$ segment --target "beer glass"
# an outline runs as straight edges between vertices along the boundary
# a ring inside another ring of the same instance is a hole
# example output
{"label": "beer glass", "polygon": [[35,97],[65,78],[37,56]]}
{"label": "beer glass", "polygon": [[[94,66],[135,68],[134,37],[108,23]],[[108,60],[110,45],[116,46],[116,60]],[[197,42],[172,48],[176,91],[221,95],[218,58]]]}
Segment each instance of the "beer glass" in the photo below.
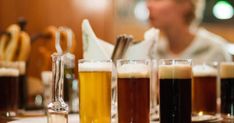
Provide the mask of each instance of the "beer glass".
{"label": "beer glass", "polygon": [[159,87],[160,93],[160,122],[163,123],[191,123],[191,92],[192,74],[192,70],[191,63],[192,65],[192,60],[166,60],[164,59],[159,61],[159,79],[160,89]]}
{"label": "beer glass", "polygon": [[111,121],[111,92],[112,72],[112,68],[113,64],[111,60],[79,60],[78,66],[79,68],[79,76],[79,98],[80,122],[83,123],[110,123]]}
{"label": "beer glass", "polygon": [[118,77],[117,81],[118,109],[118,123],[149,123],[150,115],[150,73],[151,75],[150,68],[150,61],[148,60],[117,60],[117,71]]}
{"label": "beer glass", "polygon": [[209,64],[203,63],[205,64],[198,65],[194,65],[193,68],[193,73],[192,92],[192,101],[193,99],[192,105],[192,109],[193,113],[201,115],[205,113],[206,114],[215,114],[217,111],[217,100],[217,78],[218,74],[215,63],[211,63]]}
{"label": "beer glass", "polygon": [[18,69],[10,68],[5,68],[1,67],[0,70],[0,117],[3,117],[10,120],[12,117],[16,116],[16,114],[18,107],[18,83],[19,71]]}
{"label": "beer glass", "polygon": [[224,118],[231,119],[234,121],[234,62],[224,62],[220,64],[220,68],[221,88],[221,113]]}
{"label": "beer glass", "polygon": [[12,62],[1,61],[0,63],[0,67],[11,68],[18,69],[19,71],[19,78],[18,82],[19,80],[18,87],[19,87],[18,90],[18,94],[20,98],[18,98],[18,108],[20,109],[24,109],[26,107],[27,99],[27,90],[26,75],[26,63],[24,61],[20,61]]}

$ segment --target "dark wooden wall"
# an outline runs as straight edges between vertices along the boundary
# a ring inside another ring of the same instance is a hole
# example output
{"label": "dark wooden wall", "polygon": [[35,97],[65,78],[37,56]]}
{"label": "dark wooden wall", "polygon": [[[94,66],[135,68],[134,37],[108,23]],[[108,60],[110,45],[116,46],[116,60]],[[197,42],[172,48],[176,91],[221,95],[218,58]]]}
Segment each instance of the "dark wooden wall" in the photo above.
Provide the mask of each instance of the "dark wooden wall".
{"label": "dark wooden wall", "polygon": [[[0,31],[4,30],[11,24],[16,23],[19,17],[24,17],[28,22],[26,29],[31,35],[41,32],[46,28],[51,25],[58,26],[67,26],[71,28],[75,33],[77,46],[75,51],[76,59],[82,58],[82,46],[81,27],[81,23],[84,18],[89,19],[91,24],[95,31],[97,35],[101,38],[112,42],[114,38],[113,24],[114,14],[114,4],[112,0],[53,0],[0,0]],[[38,51],[38,47],[42,46],[46,47],[45,43],[41,43],[39,39],[39,41],[32,44],[32,52],[30,56],[32,60],[36,62],[39,56],[37,55]],[[33,63],[29,62],[29,66],[28,70],[29,74],[36,77],[40,77],[40,70],[33,67],[38,64],[40,68],[40,63]],[[100,1],[106,2],[106,6],[102,7]],[[101,6],[102,8],[98,7]]]}

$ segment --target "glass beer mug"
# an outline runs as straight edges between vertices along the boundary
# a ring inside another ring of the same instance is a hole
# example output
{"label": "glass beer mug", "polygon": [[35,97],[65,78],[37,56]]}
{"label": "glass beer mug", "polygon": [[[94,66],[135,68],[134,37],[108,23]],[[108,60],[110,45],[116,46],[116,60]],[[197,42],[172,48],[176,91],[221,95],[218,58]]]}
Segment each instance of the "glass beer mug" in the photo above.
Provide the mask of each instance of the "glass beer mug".
{"label": "glass beer mug", "polygon": [[78,72],[79,80],[79,99],[80,123],[111,123],[111,92],[112,74],[112,70],[113,64],[111,60],[79,60],[79,65],[78,63],[79,68]]}

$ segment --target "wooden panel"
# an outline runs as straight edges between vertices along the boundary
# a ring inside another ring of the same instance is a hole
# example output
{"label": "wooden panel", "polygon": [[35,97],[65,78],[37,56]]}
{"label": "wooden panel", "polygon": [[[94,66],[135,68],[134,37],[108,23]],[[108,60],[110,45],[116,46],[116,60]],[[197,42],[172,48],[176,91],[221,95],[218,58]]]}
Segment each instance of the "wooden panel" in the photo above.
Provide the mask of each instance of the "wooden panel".
{"label": "wooden panel", "polygon": [[[113,1],[109,0],[101,0],[106,2],[106,7],[98,9],[98,6],[95,8],[92,7],[96,0],[0,0],[0,31],[2,31],[11,24],[16,22],[19,17],[24,17],[28,22],[26,30],[32,35],[41,32],[50,25],[59,26],[67,26],[72,28],[75,33],[77,41],[77,45],[75,53],[77,59],[82,58],[82,46],[81,27],[81,23],[84,18],[90,19],[91,24],[95,31],[98,36],[99,37],[105,40],[113,42],[114,41],[113,24],[113,14],[114,16],[113,7]],[[30,76],[40,77],[40,70],[34,68],[35,65],[38,65],[40,67],[41,62],[35,63],[29,62],[28,70]],[[44,42],[37,42],[32,45],[31,59],[38,59],[39,55],[38,54],[38,48],[42,46],[46,46]],[[90,6],[92,8],[87,8]]]}
{"label": "wooden panel", "polygon": [[216,25],[212,24],[214,25],[208,24],[204,24],[204,27],[211,31],[212,32],[217,34],[221,36],[227,40],[231,43],[234,43],[234,37],[233,32],[234,34],[234,30],[233,26],[225,25]]}

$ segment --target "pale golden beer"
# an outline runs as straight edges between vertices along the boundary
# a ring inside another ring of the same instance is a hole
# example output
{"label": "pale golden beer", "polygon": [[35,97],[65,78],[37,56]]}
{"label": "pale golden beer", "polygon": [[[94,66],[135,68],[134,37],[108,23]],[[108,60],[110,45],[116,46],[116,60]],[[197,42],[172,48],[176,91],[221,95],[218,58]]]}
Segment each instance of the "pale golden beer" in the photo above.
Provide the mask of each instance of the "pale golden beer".
{"label": "pale golden beer", "polygon": [[193,67],[193,73],[192,96],[193,99],[192,106],[193,113],[198,114],[208,113],[209,114],[215,114],[217,111],[217,106],[216,102],[217,98],[217,73],[218,75],[216,68],[210,67],[212,66],[207,65],[203,64],[205,65],[197,65]]}
{"label": "pale golden beer", "polygon": [[80,117],[80,123],[110,123],[111,121],[111,90],[112,70],[112,62],[110,61],[94,61],[80,60],[79,63],[79,97]]}

